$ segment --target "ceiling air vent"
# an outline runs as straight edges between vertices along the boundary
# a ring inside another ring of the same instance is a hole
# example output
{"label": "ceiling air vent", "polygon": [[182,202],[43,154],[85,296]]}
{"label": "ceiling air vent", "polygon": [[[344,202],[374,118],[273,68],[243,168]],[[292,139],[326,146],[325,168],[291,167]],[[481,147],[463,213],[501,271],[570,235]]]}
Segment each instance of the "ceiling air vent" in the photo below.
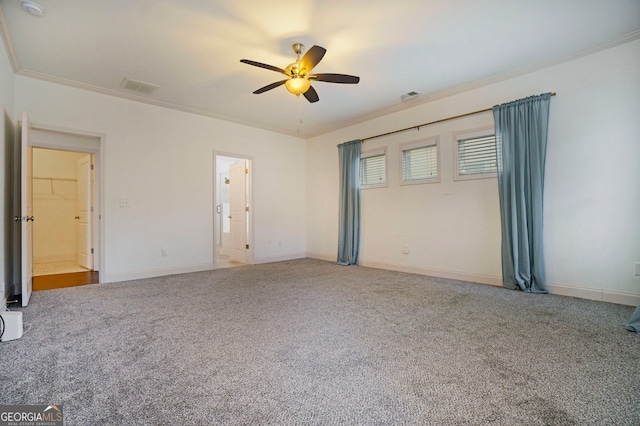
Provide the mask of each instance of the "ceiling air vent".
{"label": "ceiling air vent", "polygon": [[125,77],[122,82],[120,86],[125,89],[133,91],[138,93],[145,94],[150,94],[160,86],[154,84],[140,81],[132,79]]}
{"label": "ceiling air vent", "polygon": [[404,102],[415,99],[415,97],[416,99],[419,95],[420,94],[414,91],[412,91],[401,95],[401,101]]}

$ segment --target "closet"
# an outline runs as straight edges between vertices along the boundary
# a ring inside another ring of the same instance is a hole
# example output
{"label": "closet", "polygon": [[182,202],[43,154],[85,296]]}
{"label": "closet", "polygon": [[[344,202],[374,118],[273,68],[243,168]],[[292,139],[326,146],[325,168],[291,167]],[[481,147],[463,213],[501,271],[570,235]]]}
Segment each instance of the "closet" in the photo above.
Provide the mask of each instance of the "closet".
{"label": "closet", "polygon": [[78,264],[79,215],[78,210],[78,162],[92,154],[41,148],[33,148],[33,213],[36,218],[33,227],[33,265],[34,275],[47,275],[74,272],[79,272],[88,270]]}

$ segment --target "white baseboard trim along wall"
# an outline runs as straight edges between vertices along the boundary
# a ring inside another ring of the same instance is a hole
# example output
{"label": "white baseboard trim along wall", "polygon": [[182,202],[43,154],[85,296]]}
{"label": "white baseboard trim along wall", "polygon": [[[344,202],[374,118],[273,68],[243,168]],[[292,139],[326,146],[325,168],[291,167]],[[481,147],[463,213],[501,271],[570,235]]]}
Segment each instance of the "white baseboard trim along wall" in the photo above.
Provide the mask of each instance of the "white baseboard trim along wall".
{"label": "white baseboard trim along wall", "polygon": [[307,257],[313,259],[322,260],[332,262],[336,262],[337,258],[337,255],[329,256],[318,253],[316,253],[308,252],[306,256]]}
{"label": "white baseboard trim along wall", "polygon": [[254,260],[254,264],[259,264],[279,262],[306,258],[308,253],[296,253],[298,254],[293,254],[278,256],[272,256],[256,257]]}
{"label": "white baseboard trim along wall", "polygon": [[627,293],[616,292],[603,289],[592,289],[553,283],[548,283],[547,286],[550,294],[574,297],[625,305],[635,306],[640,304],[640,295]]}
{"label": "white baseboard trim along wall", "polygon": [[[484,284],[502,287],[502,277],[434,269],[377,261],[360,260],[360,266],[450,279],[468,282]],[[593,289],[554,283],[548,283],[547,287],[550,294],[580,298],[633,306],[640,305],[640,294],[634,294],[610,291],[603,289]],[[101,274],[101,283],[119,282],[147,278],[211,270],[215,269],[213,263],[174,268],[168,268],[140,271],[118,274]],[[334,262],[336,261],[335,257],[314,253],[300,253],[280,256],[271,256],[254,258],[254,264],[260,264],[294,260],[304,258],[310,258]],[[0,303],[0,312],[6,307],[6,295]]]}
{"label": "white baseboard trim along wall", "polygon": [[383,269],[429,276],[441,278],[453,279],[455,280],[485,284],[496,286],[502,286],[502,278],[500,277],[485,275],[434,269],[398,264],[376,261],[361,261],[360,266]]}
{"label": "white baseboard trim along wall", "polygon": [[[502,286],[502,277],[484,275],[434,269],[418,267],[414,266],[377,261],[360,260],[359,266],[381,269],[403,272],[436,277],[445,278],[491,285],[496,286]],[[316,253],[308,253],[306,257],[322,260],[336,262],[336,256],[328,256]]]}
{"label": "white baseboard trim along wall", "polygon": [[53,262],[72,261],[77,261],[78,257],[77,253],[69,253],[65,254],[47,256],[43,256],[33,259],[33,263],[49,263]]}
{"label": "white baseboard trim along wall", "polygon": [[195,265],[183,267],[167,268],[121,273],[110,274],[101,272],[100,275],[100,283],[111,283],[155,277],[181,274],[188,273],[205,271],[214,269],[213,263],[204,263],[206,264]]}
{"label": "white baseboard trim along wall", "polygon": [[[360,266],[404,272],[437,277],[490,285],[502,287],[502,277],[464,273],[411,266],[375,261],[368,261],[360,260]],[[633,294],[617,292],[601,289],[592,289],[553,283],[546,283],[550,294],[580,298],[619,304],[634,306],[640,305],[640,294]],[[331,261],[335,262],[335,256],[329,256],[313,253],[308,253],[308,257],[321,260]]]}

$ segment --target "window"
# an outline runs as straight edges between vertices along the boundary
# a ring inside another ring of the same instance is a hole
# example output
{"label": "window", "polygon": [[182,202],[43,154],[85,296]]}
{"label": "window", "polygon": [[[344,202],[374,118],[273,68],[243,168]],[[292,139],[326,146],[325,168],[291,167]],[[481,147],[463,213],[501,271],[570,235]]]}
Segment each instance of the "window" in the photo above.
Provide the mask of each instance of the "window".
{"label": "window", "polygon": [[486,130],[471,133],[457,134],[455,138],[456,144],[455,150],[456,162],[456,173],[455,180],[461,180],[497,177],[496,148],[494,129],[484,129]]}
{"label": "window", "polygon": [[361,154],[360,165],[360,184],[361,188],[383,187],[387,185],[386,172],[386,148],[384,148],[379,150],[366,152]]}
{"label": "window", "polygon": [[403,144],[400,146],[401,154],[401,185],[440,182],[439,169],[439,145],[437,137],[408,144]]}

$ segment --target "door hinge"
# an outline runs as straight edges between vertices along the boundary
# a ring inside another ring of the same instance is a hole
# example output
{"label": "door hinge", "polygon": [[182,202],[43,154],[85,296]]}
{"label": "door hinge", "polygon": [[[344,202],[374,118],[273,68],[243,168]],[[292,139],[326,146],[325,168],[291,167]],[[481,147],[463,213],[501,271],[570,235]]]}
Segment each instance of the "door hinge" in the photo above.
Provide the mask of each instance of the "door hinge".
{"label": "door hinge", "polygon": [[93,212],[94,212],[94,207],[92,206],[90,211]]}
{"label": "door hinge", "polygon": [[91,254],[94,254],[94,250],[95,249],[91,248]]}
{"label": "door hinge", "polygon": [[247,169],[245,169],[245,174],[249,174],[249,170]]}
{"label": "door hinge", "polygon": [[94,166],[95,165],[91,164],[91,170],[94,170]]}
{"label": "door hinge", "polygon": [[246,244],[246,249],[249,249],[249,244]]}
{"label": "door hinge", "polygon": [[249,208],[248,205],[245,209],[246,212],[249,212]]}

